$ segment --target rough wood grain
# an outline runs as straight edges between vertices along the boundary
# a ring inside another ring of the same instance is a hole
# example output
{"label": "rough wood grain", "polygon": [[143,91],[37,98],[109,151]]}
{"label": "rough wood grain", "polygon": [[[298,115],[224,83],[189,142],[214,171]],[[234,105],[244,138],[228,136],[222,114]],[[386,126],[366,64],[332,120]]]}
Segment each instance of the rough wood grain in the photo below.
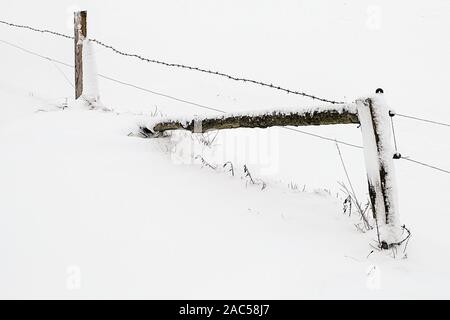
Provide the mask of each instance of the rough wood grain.
{"label": "rough wood grain", "polygon": [[[394,153],[390,135],[390,131],[386,129],[386,123],[390,123],[388,117],[389,112],[382,96],[373,96],[373,97],[359,100],[359,104],[358,113],[360,117],[361,127],[363,134],[364,152],[366,163],[369,193],[373,215],[376,222],[378,238],[381,249],[388,249],[401,243],[401,228],[399,222],[396,201],[396,188],[394,176],[395,174],[392,160]],[[377,95],[381,95],[384,92],[377,90]]]}
{"label": "rough wood grain", "polygon": [[83,91],[83,63],[82,59],[83,53],[83,41],[87,36],[87,11],[81,11],[79,12],[75,12],[74,17],[74,24],[75,58],[75,98],[78,99],[82,95]]}
{"label": "rough wood grain", "polygon": [[273,111],[275,112],[259,115],[227,115],[220,117],[198,120],[194,119],[190,121],[185,122],[170,120],[161,122],[156,124],[150,129],[153,133],[182,129],[197,133],[203,133],[212,130],[230,129],[239,128],[266,128],[276,126],[300,126],[321,125],[344,124],[357,124],[359,121],[357,114],[349,111],[326,110],[328,111],[294,112],[289,113]]}
{"label": "rough wood grain", "polygon": [[[394,201],[390,199],[391,195],[387,191],[387,184],[386,182],[388,174],[384,161],[382,159],[381,154],[383,151],[380,141],[381,130],[379,127],[377,119],[377,115],[375,111],[372,99],[367,99],[369,109],[371,115],[374,135],[377,151],[379,155],[379,168],[380,182],[383,201],[385,218],[385,224],[390,224],[391,215],[393,215],[392,209],[390,205],[390,201]],[[373,204],[372,208],[376,207],[375,203],[376,199],[375,191],[376,189],[374,185],[372,185],[369,179],[369,192],[370,198]],[[385,241],[381,241],[381,249],[389,249],[390,245]],[[374,218],[377,219],[377,212],[374,210],[373,212],[375,216]]]}

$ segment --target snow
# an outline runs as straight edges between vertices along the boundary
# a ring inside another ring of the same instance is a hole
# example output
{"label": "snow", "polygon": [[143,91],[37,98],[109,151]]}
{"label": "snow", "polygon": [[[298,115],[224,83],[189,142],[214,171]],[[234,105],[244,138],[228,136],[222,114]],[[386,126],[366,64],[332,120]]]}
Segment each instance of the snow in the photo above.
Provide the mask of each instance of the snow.
{"label": "snow", "polygon": [[[368,244],[376,242],[376,231],[361,233],[354,225],[360,222],[357,215],[344,215],[337,181],[346,181],[334,143],[280,128],[229,130],[203,135],[175,132],[162,139],[142,139],[135,135],[139,125],[150,123],[155,115],[190,118],[206,116],[206,111],[105,81],[100,82],[103,107],[91,110],[73,102],[73,89],[49,62],[0,44],[3,64],[0,79],[0,298],[103,298],[256,299],[337,298],[378,299],[449,298],[450,266],[449,210],[446,201],[450,187],[449,176],[402,160],[395,161],[401,219],[413,233],[406,252],[377,252]],[[445,38],[449,26],[447,1],[407,2],[378,1],[382,15],[366,26],[368,1],[288,1],[281,6],[276,1],[183,2],[155,2],[130,1],[128,6],[110,1],[39,1],[5,0],[4,19],[61,31],[70,15],[63,15],[74,3],[89,10],[88,35],[146,56],[207,67],[269,82],[346,102],[382,86],[388,106],[402,113],[443,120],[450,119],[449,109],[444,105],[450,75],[448,62],[449,42],[437,40]],[[100,73],[232,113],[268,110],[281,106],[316,107],[304,98],[197,74],[149,65],[96,48],[96,64]],[[402,155],[445,167],[449,158],[448,129],[395,117],[397,139]],[[73,59],[73,41],[0,27],[0,38],[70,63]],[[340,147],[360,202],[367,200],[367,182],[364,155],[361,149]],[[337,138],[362,146],[361,131],[354,125],[300,128],[306,132]],[[251,184],[242,171],[245,164],[256,181],[267,185]],[[233,162],[235,177],[223,164]],[[62,69],[71,80],[73,70]],[[70,108],[60,108],[67,98]],[[214,168],[206,166],[197,155]]]}
{"label": "snow", "polygon": [[[124,297],[172,298],[203,297],[265,297],[267,285],[274,290],[270,295],[287,298],[296,292],[298,280],[315,285],[308,275],[317,267],[315,262],[298,268],[297,260],[316,251],[328,261],[337,257],[345,263],[346,258],[337,251],[330,256],[326,247],[310,246],[312,242],[320,243],[334,233],[334,246],[345,246],[346,241],[364,241],[340,213],[340,204],[331,197],[322,194],[291,192],[286,188],[274,187],[270,191],[261,191],[259,187],[247,186],[241,179],[196,166],[187,167],[170,164],[170,155],[160,151],[165,142],[127,136],[135,127],[137,119],[133,116],[71,108],[61,111],[39,112],[2,129],[0,139],[5,156],[1,160],[2,175],[1,194],[8,194],[0,204],[2,215],[2,254],[5,260],[13,263],[1,266],[2,297],[16,297],[24,294],[29,297]],[[84,290],[78,294],[65,289],[66,268],[75,265],[82,269]],[[247,288],[237,289],[244,279]],[[326,272],[328,262],[318,268]],[[309,238],[305,244],[299,234]],[[23,127],[34,133],[31,137]],[[9,277],[12,272],[21,277]],[[214,180],[214,191],[209,187]],[[26,194],[26,202],[20,199]]]}

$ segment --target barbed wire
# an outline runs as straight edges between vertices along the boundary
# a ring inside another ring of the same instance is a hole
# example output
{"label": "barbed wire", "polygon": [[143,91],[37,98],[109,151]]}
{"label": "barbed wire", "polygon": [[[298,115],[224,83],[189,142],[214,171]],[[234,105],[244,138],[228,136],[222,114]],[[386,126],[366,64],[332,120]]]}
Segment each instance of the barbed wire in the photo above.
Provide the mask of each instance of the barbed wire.
{"label": "barbed wire", "polygon": [[[107,76],[102,74],[97,74],[98,76],[110,81],[123,85],[131,87],[149,93],[161,96],[180,102],[192,105],[201,108],[219,112],[222,113],[226,113],[225,111],[182,99],[176,97],[161,93],[151,90]],[[363,149],[363,147],[358,145],[320,135],[289,127],[280,127],[280,128],[296,132],[318,138],[324,140],[340,144],[359,149]],[[4,40],[0,39],[0,43],[1,42],[8,45],[27,53],[46,60],[55,63],[62,65],[67,67],[74,68],[74,66],[59,60],[45,56],[35,52],[16,45]],[[450,174],[450,171],[441,168],[419,161],[412,159],[409,157],[402,157],[400,158],[444,173]],[[71,82],[65,77],[69,83]]]}
{"label": "barbed wire", "polygon": [[395,113],[395,115],[406,118],[412,119],[429,123],[438,125],[450,127],[450,124],[441,122],[439,122],[432,120],[425,119],[413,116],[403,114]]}
{"label": "barbed wire", "polygon": [[[196,106],[201,108],[218,112],[223,113],[227,112],[216,108],[210,107],[178,98],[164,94],[160,93],[128,83],[100,74],[98,76],[106,79],[123,85],[128,86],[147,92],[157,95],[161,96],[177,101]],[[356,148],[362,149],[363,147],[343,141],[311,133],[301,130],[289,127],[279,127],[286,130],[294,131],[300,133],[318,138],[329,141],[334,142]]]}
{"label": "barbed wire", "polygon": [[[164,65],[170,67],[177,67],[225,77],[232,80],[247,82],[266,87],[283,91],[292,94],[296,94],[316,100],[324,102],[328,102],[334,104],[343,104],[344,102],[325,99],[312,95],[303,92],[297,91],[250,79],[236,77],[220,72],[179,64],[169,63],[153,59],[149,59],[136,54],[125,53],[96,39],[89,39],[89,40],[118,54],[125,56],[137,58],[143,61]],[[225,113],[225,111],[175,97],[144,88],[101,74],[96,75],[108,80],[146,92],[157,95],[202,108],[223,113]],[[0,20],[0,23],[12,27],[20,28],[42,33],[50,34],[68,39],[74,39],[74,37],[54,31],[45,29],[40,29],[25,25],[16,24]],[[63,65],[67,67],[74,68],[74,66],[64,62],[37,53],[6,41],[0,39],[1,42],[27,53],[55,63]],[[362,147],[357,145],[300,130],[295,128],[285,127],[280,128],[296,132],[352,147],[362,149]],[[407,157],[400,158],[450,175],[450,171]],[[450,124],[426,119],[408,115],[396,113],[398,116],[439,125],[450,127]],[[62,71],[54,65],[64,76],[69,83],[70,82]]]}
{"label": "barbed wire", "polygon": [[[161,96],[180,102],[192,105],[197,107],[222,113],[226,113],[225,111],[182,99],[176,97],[161,93],[151,90],[129,83],[120,80],[101,74],[97,74],[98,76],[110,81],[123,85],[131,87],[149,93]],[[359,149],[363,149],[363,147],[358,145],[316,134],[311,133],[296,128],[286,127],[280,127],[283,129],[292,131],[307,135],[318,138],[324,140],[337,143],[351,147]],[[27,53],[52,62],[63,65],[67,67],[74,68],[74,66],[56,59],[51,58],[32,51],[16,45],[4,40],[0,40],[0,42],[4,43],[20,50]],[[412,159],[409,157],[400,157],[402,159],[445,173],[450,173],[450,171]]]}
{"label": "barbed wire", "polygon": [[[162,93],[151,90],[129,83],[110,77],[100,73],[98,73],[97,76],[116,83],[127,86],[149,93],[167,98],[176,101],[195,106],[205,109],[218,112],[225,113],[224,111],[211,107],[210,107],[190,101],[172,96],[167,94]],[[0,43],[1,42],[8,45],[30,54],[49,61],[53,63],[56,63],[73,69],[75,67],[72,65],[59,60],[48,57],[24,48],[4,40],[0,39]],[[74,85],[67,78],[64,73],[62,73],[66,79],[73,88]],[[62,70],[58,69],[60,72]]]}
{"label": "barbed wire", "polygon": [[225,73],[192,66],[182,64],[174,63],[170,63],[154,59],[150,59],[136,54],[128,53],[121,51],[110,45],[108,45],[98,40],[89,38],[89,40],[99,45],[109,49],[118,54],[124,56],[133,57],[146,62],[158,64],[163,65],[169,67],[173,67],[185,69],[213,75],[217,76],[224,77],[231,80],[249,83],[285,92],[289,94],[299,95],[305,97],[323,102],[334,104],[344,104],[344,102],[340,101],[331,100],[319,97],[314,95],[299,91],[289,89],[269,83],[267,83],[247,78],[230,75]]}
{"label": "barbed wire", "polygon": [[74,37],[54,31],[45,29],[40,29],[25,25],[21,25],[12,23],[6,21],[0,20],[0,23],[8,26],[13,27],[31,30],[32,31],[43,33],[50,34],[65,38],[74,40]]}
{"label": "barbed wire", "polygon": [[[96,75],[105,79],[119,84],[127,86],[132,87],[138,90],[160,96],[197,107],[222,113],[226,113],[226,111],[215,108],[210,107],[183,99],[162,93],[151,90],[129,83],[101,74]],[[11,43],[7,41],[0,39],[0,42],[8,45],[29,54],[46,60],[52,62],[74,69],[74,66],[64,62],[35,52],[17,45]],[[339,140],[311,133],[301,130],[289,127],[280,127],[280,128],[300,133],[332,142],[341,144],[360,149],[363,148],[360,146],[356,145]]]}
{"label": "barbed wire", "polygon": [[[318,101],[334,104],[344,104],[344,101],[337,101],[323,98],[297,90],[293,90],[269,83],[264,82],[242,77],[235,76],[220,72],[198,67],[175,63],[171,63],[159,60],[147,58],[137,54],[125,52],[94,38],[89,38],[88,40],[112,51],[117,54],[124,56],[136,58],[142,61],[161,65],[189,70],[213,75],[227,78],[228,79],[241,82],[253,84],[281,91],[290,94],[298,95]],[[20,25],[0,20],[0,23],[11,27],[22,28],[37,32],[50,34],[70,39],[74,39],[74,37],[57,32],[44,29],[40,29],[25,25]]]}

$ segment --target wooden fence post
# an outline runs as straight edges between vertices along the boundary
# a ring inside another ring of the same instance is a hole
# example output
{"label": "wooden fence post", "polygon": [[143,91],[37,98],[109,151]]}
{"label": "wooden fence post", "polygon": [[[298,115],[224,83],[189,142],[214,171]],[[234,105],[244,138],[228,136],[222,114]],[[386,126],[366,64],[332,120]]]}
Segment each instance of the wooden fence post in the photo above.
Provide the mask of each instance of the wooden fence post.
{"label": "wooden fence post", "polygon": [[375,96],[368,98],[360,99],[356,101],[359,119],[361,126],[364,148],[364,154],[368,180],[370,198],[373,212],[376,222],[379,241],[382,249],[388,249],[399,243],[401,234],[401,228],[399,222],[397,199],[397,194],[393,161],[393,157],[395,153],[393,148],[390,127],[389,111],[384,99],[382,89],[378,89]]}
{"label": "wooden fence post", "polygon": [[83,52],[83,42],[87,35],[87,11],[80,11],[74,13],[74,24],[75,58],[75,98],[78,99],[82,95],[83,91],[83,58],[82,60]]}

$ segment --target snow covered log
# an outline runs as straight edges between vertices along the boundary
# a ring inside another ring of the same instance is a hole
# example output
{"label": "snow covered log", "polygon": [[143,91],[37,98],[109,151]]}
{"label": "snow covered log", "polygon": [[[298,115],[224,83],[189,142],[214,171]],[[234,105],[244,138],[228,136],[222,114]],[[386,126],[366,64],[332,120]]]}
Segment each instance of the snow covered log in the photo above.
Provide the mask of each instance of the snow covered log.
{"label": "snow covered log", "polygon": [[351,105],[343,105],[335,108],[317,108],[300,111],[293,110],[287,111],[273,111],[254,113],[227,114],[216,117],[189,119],[175,119],[157,120],[147,125],[145,129],[152,133],[160,133],[169,130],[177,130],[182,129],[197,133],[203,133],[210,130],[215,130],[241,128],[266,128],[276,126],[298,126],[321,125],[344,124],[354,124],[359,123],[356,108]]}
{"label": "snow covered log", "polygon": [[389,111],[385,101],[381,90],[377,90],[377,94],[372,97],[361,99],[356,101],[363,139],[365,161],[369,187],[369,194],[372,206],[372,210],[377,223],[379,241],[382,249],[388,249],[400,242],[401,230],[398,213],[397,194],[395,178],[395,173],[393,161],[394,151],[391,134],[390,126]]}

